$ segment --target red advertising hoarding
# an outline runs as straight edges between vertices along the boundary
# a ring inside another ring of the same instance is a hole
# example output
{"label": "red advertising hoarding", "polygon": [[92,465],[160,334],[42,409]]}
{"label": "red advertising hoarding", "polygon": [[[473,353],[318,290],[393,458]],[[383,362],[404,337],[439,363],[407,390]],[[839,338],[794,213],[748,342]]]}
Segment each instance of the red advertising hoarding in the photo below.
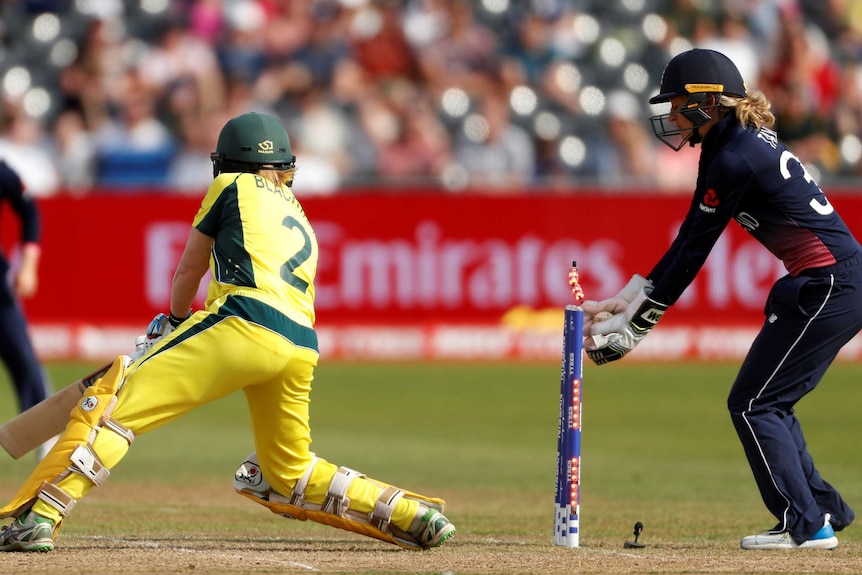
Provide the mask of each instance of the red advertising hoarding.
{"label": "red advertising hoarding", "polygon": [[[317,291],[318,325],[325,355],[348,357],[545,357],[559,354],[562,308],[573,300],[565,278],[572,260],[577,260],[587,298],[597,299],[613,295],[636,271],[646,275],[673,238],[688,206],[688,197],[594,193],[575,190],[565,195],[529,194],[507,196],[416,193],[391,194],[357,193],[300,199],[317,232],[320,251]],[[43,253],[39,296],[24,303],[41,354],[46,357],[97,356],[123,351],[156,313],[168,310],[171,278],[200,199],[159,194],[99,195],[40,199],[43,227]],[[762,320],[761,309],[772,282],[786,272],[781,264],[738,226],[731,223],[693,285],[664,318],[640,357],[738,357]],[[845,195],[829,198],[854,230],[862,237],[862,198]],[[3,222],[7,244],[15,226],[7,215]]]}

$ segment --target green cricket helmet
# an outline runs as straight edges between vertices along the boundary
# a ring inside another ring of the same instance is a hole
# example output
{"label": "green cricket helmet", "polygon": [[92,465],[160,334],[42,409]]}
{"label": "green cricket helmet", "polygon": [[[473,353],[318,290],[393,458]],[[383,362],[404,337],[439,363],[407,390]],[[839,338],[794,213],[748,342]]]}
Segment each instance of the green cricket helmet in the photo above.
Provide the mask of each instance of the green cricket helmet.
{"label": "green cricket helmet", "polygon": [[227,122],[220,132],[216,149],[210,156],[213,163],[213,178],[223,172],[244,172],[265,169],[283,171],[291,169],[295,166],[295,157],[292,153],[289,137],[282,123],[276,117],[259,113],[246,113],[233,118]]}

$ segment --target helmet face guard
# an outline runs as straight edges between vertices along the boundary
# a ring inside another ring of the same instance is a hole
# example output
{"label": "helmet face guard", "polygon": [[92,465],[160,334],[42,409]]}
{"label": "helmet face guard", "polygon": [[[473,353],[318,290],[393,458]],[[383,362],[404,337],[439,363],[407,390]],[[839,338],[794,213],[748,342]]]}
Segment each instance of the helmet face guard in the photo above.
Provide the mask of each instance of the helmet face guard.
{"label": "helmet face guard", "polygon": [[[687,141],[692,146],[702,141],[698,129],[712,119],[715,110],[718,106],[718,94],[701,93],[690,94],[687,102],[677,111],[654,116],[650,119],[654,133],[661,141],[675,151],[680,150]],[[680,128],[669,118],[676,114],[681,115],[692,124],[691,127]]]}
{"label": "helmet face guard", "polygon": [[210,153],[210,158],[213,165],[213,179],[223,172],[255,172],[259,170],[265,170],[286,171],[295,167],[295,156],[291,156],[290,162],[276,163],[259,163],[243,162],[227,159],[221,154],[217,152]]}
{"label": "helmet face guard", "polygon": [[[725,55],[717,51],[705,49],[693,49],[681,53],[672,58],[663,71],[659,93],[648,100],[650,104],[667,102],[676,97],[688,96],[687,102],[676,111],[651,117],[651,121],[654,132],[661,141],[676,151],[688,141],[692,146],[702,140],[699,129],[713,118],[715,110],[720,106],[720,98],[722,94],[743,98],[748,94],[743,79],[736,65]],[[678,114],[693,125],[689,128],[680,129],[669,118]]]}

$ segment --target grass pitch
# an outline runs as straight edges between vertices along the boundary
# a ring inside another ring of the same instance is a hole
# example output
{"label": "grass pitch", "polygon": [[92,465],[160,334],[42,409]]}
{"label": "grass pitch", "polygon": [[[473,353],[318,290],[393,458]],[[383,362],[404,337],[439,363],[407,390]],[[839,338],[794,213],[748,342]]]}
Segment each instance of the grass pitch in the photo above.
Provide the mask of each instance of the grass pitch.
{"label": "grass pitch", "polygon": [[[252,447],[247,412],[241,393],[206,406],[178,421],[139,438],[106,484],[81,502],[63,528],[56,552],[42,556],[14,554],[14,570],[62,572],[110,549],[109,571],[120,573],[249,572],[452,573],[719,573],[858,572],[862,561],[862,531],[855,525],[839,534],[840,548],[833,552],[756,553],[738,550],[739,537],[773,526],[774,520],[763,506],[725,409],[725,398],[736,371],[736,364],[617,364],[585,367],[583,398],[581,548],[573,550],[551,546],[560,365],[517,363],[431,363],[389,364],[324,362],[317,372],[312,398],[312,449],[330,461],[362,471],[372,477],[448,500],[447,514],[459,529],[453,544],[425,553],[399,552],[396,548],[316,524],[283,520],[233,494],[231,476]],[[854,447],[860,432],[862,364],[837,363],[797,411],[820,472],[862,513],[862,464]],[[36,463],[31,454],[17,461],[0,452],[0,498],[8,500]],[[48,364],[54,386],[60,388],[95,367],[90,364]],[[0,384],[0,420],[16,414],[10,385]],[[636,520],[644,522],[644,550],[623,550]]]}

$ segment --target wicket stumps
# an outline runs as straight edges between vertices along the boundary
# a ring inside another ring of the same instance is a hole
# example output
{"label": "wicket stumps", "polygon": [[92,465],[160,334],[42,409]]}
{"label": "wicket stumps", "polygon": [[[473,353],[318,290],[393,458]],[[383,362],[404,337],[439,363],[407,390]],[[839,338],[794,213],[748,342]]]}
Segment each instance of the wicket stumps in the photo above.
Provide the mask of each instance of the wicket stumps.
{"label": "wicket stumps", "polygon": [[580,305],[583,301],[584,296],[579,284],[577,268],[574,262],[568,278],[578,305],[569,305],[565,307],[560,385],[556,491],[553,544],[557,546],[578,547],[580,531],[579,524],[580,483],[582,387],[583,356],[582,347],[583,311]]}

